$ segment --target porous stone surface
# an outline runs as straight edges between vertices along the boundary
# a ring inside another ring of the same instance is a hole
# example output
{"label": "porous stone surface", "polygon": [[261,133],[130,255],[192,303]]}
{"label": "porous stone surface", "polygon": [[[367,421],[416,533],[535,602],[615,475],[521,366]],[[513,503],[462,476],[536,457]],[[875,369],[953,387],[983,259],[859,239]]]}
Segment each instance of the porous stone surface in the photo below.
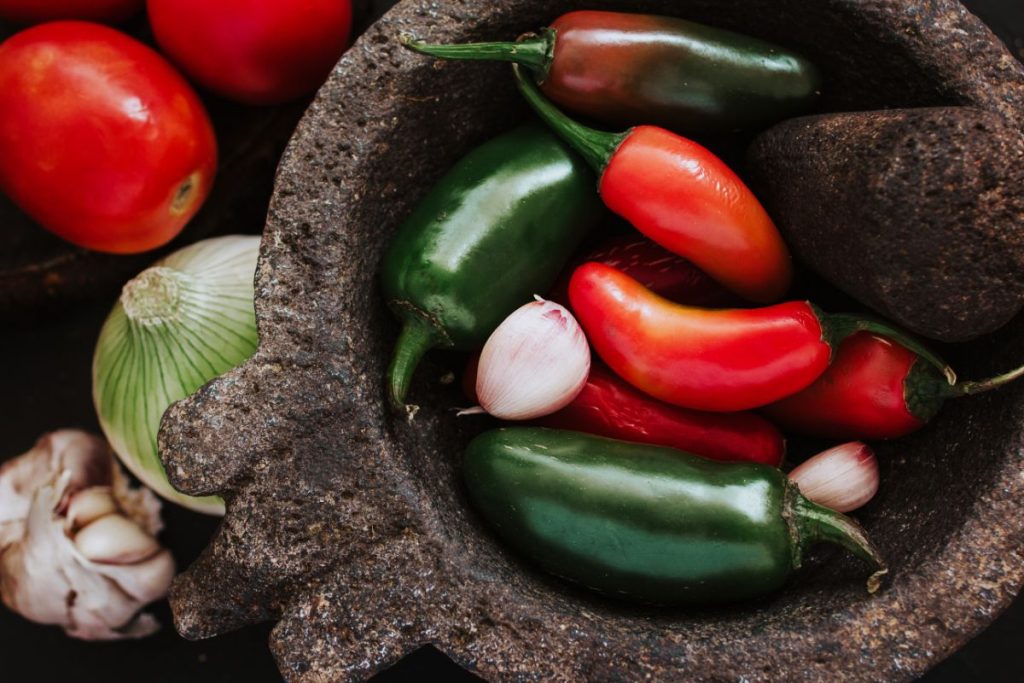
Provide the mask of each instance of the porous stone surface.
{"label": "porous stone surface", "polygon": [[[597,597],[549,577],[504,548],[469,507],[458,476],[461,452],[481,423],[454,419],[451,409],[463,401],[445,376],[462,361],[435,353],[421,366],[410,396],[421,407],[412,420],[386,410],[383,375],[398,328],[378,297],[378,264],[392,232],[439,175],[467,150],[526,115],[503,65],[439,63],[401,50],[395,38],[402,30],[445,42],[515,36],[571,9],[586,7],[672,14],[738,29],[801,48],[827,70],[825,111],[970,104],[1013,121],[1023,113],[1024,73],[981,24],[953,1],[825,0],[562,1],[406,0],[362,37],[342,61],[312,106],[285,156],[265,233],[256,283],[261,345],[254,359],[169,410],[159,441],[173,483],[190,494],[223,494],[229,506],[224,525],[200,559],[176,580],[171,597],[177,628],[187,638],[203,638],[269,618],[278,621],[270,642],[286,680],[306,683],[364,679],[424,644],[432,644],[461,664],[491,680],[911,680],[987,624],[1014,597],[1024,573],[1024,390],[1019,387],[950,404],[928,431],[880,448],[884,483],[878,498],[859,516],[890,560],[893,580],[873,598],[864,591],[863,568],[840,553],[822,554],[777,596],[727,608],[694,610],[638,608]],[[1024,327],[1016,324],[977,345],[959,368],[969,377],[1018,363]]]}
{"label": "porous stone surface", "polygon": [[798,260],[887,317],[920,334],[944,341],[966,341],[999,328],[1012,318],[1024,304],[1024,135],[999,114],[969,107],[954,107],[848,113],[799,118],[781,123],[759,136],[748,154],[749,179],[755,191],[771,213]]}

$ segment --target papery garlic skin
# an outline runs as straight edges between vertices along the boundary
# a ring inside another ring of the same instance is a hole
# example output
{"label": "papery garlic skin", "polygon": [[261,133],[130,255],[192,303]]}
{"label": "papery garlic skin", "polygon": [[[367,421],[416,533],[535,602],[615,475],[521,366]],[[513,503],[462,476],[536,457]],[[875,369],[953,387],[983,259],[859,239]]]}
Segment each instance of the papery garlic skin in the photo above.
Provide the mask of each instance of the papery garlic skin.
{"label": "papery garlic skin", "polygon": [[498,418],[508,420],[527,420],[551,414],[571,403],[583,389],[590,371],[591,359],[588,342],[582,329],[570,312],[564,306],[538,298],[534,301],[521,307],[508,316],[489,337],[480,356],[476,387],[477,397],[483,410]]}
{"label": "papery garlic skin", "polygon": [[878,491],[880,478],[877,459],[871,448],[860,442],[851,442],[824,451],[810,458],[789,473],[789,479],[797,484],[802,494],[813,502],[843,513],[858,509],[871,500]]}
{"label": "papery garlic skin", "polygon": [[165,596],[175,572],[173,557],[153,538],[162,526],[159,515],[159,502],[150,491],[130,489],[109,448],[102,440],[82,432],[62,431],[43,437],[31,451],[0,466],[0,598],[9,608],[36,622],[61,625],[70,636],[88,640],[112,640],[148,636],[160,627],[150,615],[139,613],[144,605]]}

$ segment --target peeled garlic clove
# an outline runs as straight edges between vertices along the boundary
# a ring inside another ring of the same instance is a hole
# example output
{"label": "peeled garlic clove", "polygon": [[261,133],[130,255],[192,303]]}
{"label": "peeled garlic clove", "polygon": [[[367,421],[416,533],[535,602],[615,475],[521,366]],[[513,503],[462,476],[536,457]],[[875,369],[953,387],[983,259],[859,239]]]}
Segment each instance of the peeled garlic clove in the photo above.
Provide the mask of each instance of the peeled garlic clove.
{"label": "peeled garlic clove", "polygon": [[118,506],[109,487],[93,487],[79,492],[71,496],[66,513],[66,520],[65,527],[69,530],[78,530],[105,516],[120,512]]}
{"label": "peeled garlic clove", "polygon": [[569,404],[582,391],[589,373],[591,360],[589,346],[581,327],[564,306],[538,298],[534,301],[521,307],[503,321],[486,342],[480,357],[476,386],[477,396],[483,410],[498,418],[509,420],[526,420],[550,414]]}
{"label": "peeled garlic clove", "polygon": [[111,564],[132,564],[143,561],[157,553],[160,549],[158,542],[146,533],[137,525],[120,514],[102,517],[78,532],[74,539],[75,544],[84,557],[93,562]]}
{"label": "peeled garlic clove", "polygon": [[811,501],[840,512],[848,512],[863,506],[873,498],[879,488],[879,470],[877,460],[871,448],[860,442],[850,442],[822,452],[807,460],[789,473],[789,478],[798,485],[801,493]]}

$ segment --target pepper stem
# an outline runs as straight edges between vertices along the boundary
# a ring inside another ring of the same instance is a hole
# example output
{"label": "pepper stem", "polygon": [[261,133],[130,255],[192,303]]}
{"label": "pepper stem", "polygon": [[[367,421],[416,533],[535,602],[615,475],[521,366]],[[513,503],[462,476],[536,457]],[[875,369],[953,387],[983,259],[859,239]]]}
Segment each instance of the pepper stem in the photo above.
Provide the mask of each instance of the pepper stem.
{"label": "pepper stem", "polygon": [[414,51],[443,59],[493,61],[502,61],[516,63],[531,69],[537,73],[537,80],[542,82],[546,78],[552,59],[556,32],[550,29],[544,29],[538,34],[530,34],[516,42],[488,42],[461,44],[429,44],[419,40],[409,33],[400,33],[399,40],[402,45]]}
{"label": "pepper stem", "polygon": [[892,340],[918,355],[939,370],[945,377],[950,386],[956,385],[957,377],[953,369],[937,355],[908,334],[884,323],[878,321],[862,318],[852,314],[823,314],[826,330],[826,338],[830,346],[834,348],[853,333],[864,331],[874,333]]}
{"label": "pepper stem", "polygon": [[1019,378],[1024,376],[1024,365],[1008,372],[983,380],[961,382],[952,386],[947,387],[943,387],[942,396],[948,398],[953,398],[982,393],[998,388]]}
{"label": "pepper stem", "polygon": [[871,542],[863,528],[852,519],[838,512],[816,504],[798,494],[796,494],[793,509],[797,531],[801,544],[817,541],[824,541],[840,545],[875,568],[867,582],[868,593],[875,593],[881,585],[883,578],[888,572],[887,564],[877,549]]}
{"label": "pepper stem", "polygon": [[437,345],[436,334],[427,321],[415,318],[407,318],[397,342],[387,374],[390,403],[396,409],[402,409],[405,405],[405,399],[414,373],[420,361],[426,352]]}
{"label": "pepper stem", "polygon": [[599,174],[603,173],[605,167],[612,156],[631,131],[619,133],[611,133],[594,129],[579,123],[563,113],[543,96],[534,82],[524,76],[518,64],[513,64],[512,68],[519,91],[534,110],[557,134],[579,153]]}

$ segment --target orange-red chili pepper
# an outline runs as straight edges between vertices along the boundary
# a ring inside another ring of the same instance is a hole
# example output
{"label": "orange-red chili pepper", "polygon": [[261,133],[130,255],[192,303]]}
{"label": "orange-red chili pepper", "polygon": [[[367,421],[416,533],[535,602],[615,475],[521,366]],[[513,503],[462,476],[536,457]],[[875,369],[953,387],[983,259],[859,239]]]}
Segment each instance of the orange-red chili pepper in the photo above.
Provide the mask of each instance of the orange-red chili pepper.
{"label": "orange-red chili pepper", "polygon": [[826,315],[808,302],[789,302],[762,308],[713,310],[677,305],[649,291],[634,279],[609,266],[590,262],[576,269],[568,290],[573,310],[594,349],[607,365],[633,386],[668,403],[695,409],[722,412],[739,411],[766,405],[806,388],[828,368],[834,346],[854,331],[868,329],[901,341],[943,370],[951,384],[956,380],[950,369],[927,350],[898,331],[881,324],[844,315]]}
{"label": "orange-red chili pepper", "polygon": [[639,126],[617,134],[589,128],[567,117],[540,94],[534,81],[521,75],[519,65],[513,65],[519,89],[538,114],[600,173],[599,192],[604,204],[654,241],[674,253],[684,256],[719,282],[746,299],[764,304],[782,298],[790,283],[792,272],[791,257],[776,227],[755,196],[729,167],[711,152],[695,142],[655,126]]}
{"label": "orange-red chili pepper", "polygon": [[1024,367],[984,381],[949,384],[934,366],[913,351],[894,341],[874,333],[860,332],[849,337],[840,344],[835,359],[827,371],[810,386],[796,394],[764,408],[764,413],[783,428],[801,434],[841,439],[884,439],[900,437],[920,429],[936,415],[946,399],[979,393],[996,388],[1024,374]]}

